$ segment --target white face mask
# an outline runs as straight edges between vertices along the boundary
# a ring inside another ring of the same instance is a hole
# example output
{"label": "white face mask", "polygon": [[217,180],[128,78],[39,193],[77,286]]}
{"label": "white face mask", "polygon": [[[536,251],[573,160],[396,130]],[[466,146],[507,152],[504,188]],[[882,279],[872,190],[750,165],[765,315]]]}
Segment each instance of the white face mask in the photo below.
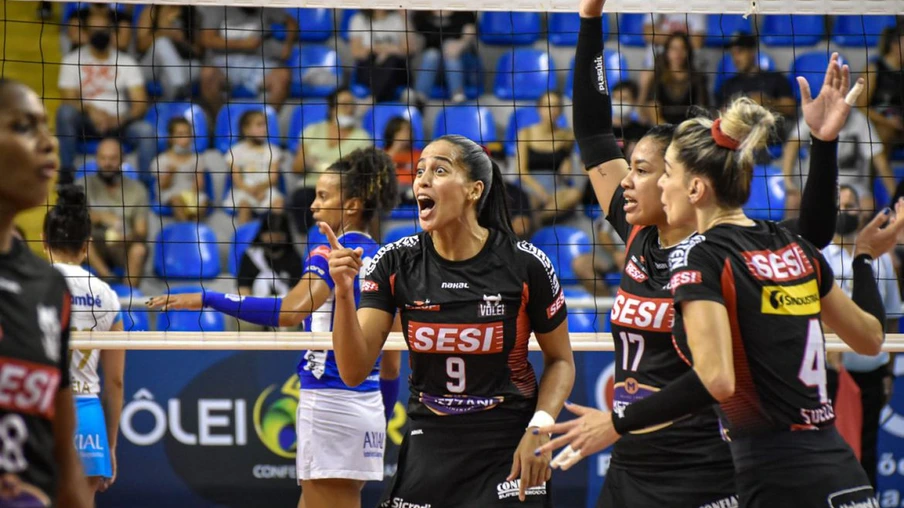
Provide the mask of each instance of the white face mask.
{"label": "white face mask", "polygon": [[626,123],[632,121],[632,116],[634,112],[634,106],[629,104],[619,103],[612,102],[612,113],[613,119],[619,121]]}
{"label": "white face mask", "polygon": [[337,122],[339,127],[345,129],[354,127],[356,124],[356,118],[351,115],[337,115]]}
{"label": "white face mask", "polygon": [[184,155],[193,154],[193,149],[191,145],[187,146],[173,145],[172,148],[173,152],[180,155]]}

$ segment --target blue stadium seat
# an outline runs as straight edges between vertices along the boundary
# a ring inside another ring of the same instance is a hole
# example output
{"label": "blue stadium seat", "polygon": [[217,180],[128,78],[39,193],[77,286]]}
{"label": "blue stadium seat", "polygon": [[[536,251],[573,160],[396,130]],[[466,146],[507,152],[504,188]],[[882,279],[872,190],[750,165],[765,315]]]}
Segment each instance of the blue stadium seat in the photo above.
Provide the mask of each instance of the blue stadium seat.
{"label": "blue stadium seat", "polygon": [[260,230],[261,221],[253,221],[237,227],[230,246],[230,250],[227,261],[229,273],[236,277],[244,253]]}
{"label": "blue stadium seat", "polygon": [[[789,73],[789,77],[795,97],[799,102],[800,98],[800,90],[796,79],[797,75],[805,78],[810,86],[811,94],[814,98],[818,95],[825,77],[826,69],[831,56],[824,51],[820,50],[802,54],[797,57],[792,63]],[[845,63],[843,57],[839,56],[839,63]]]}
{"label": "blue stadium seat", "polygon": [[644,28],[645,24],[652,22],[652,14],[618,14],[618,38],[621,45],[632,47],[645,47],[646,43],[644,36]]}
{"label": "blue stadium seat", "polygon": [[387,244],[395,242],[403,238],[414,235],[421,231],[418,221],[411,221],[413,223],[396,226],[388,230],[383,236],[383,243]]}
{"label": "blue stadium seat", "polygon": [[[580,23],[580,16],[576,13],[553,12],[549,14],[547,25],[549,43],[554,46],[576,46]],[[603,41],[608,40],[609,34],[609,16],[604,13],[602,17],[603,29]]]}
{"label": "blue stadium seat", "polygon": [[208,226],[198,223],[185,222],[172,224],[163,228],[158,234],[153,248],[154,254],[154,267],[156,275],[164,280],[177,279],[189,280],[212,279],[218,276],[220,272],[220,265],[216,235]]}
{"label": "blue stadium seat", "polygon": [[767,45],[772,46],[797,47],[815,45],[825,38],[825,18],[821,15],[793,15],[784,14],[780,15],[765,15],[760,33],[762,42]]}
{"label": "blue stadium seat", "polygon": [[756,219],[772,220],[774,221],[781,220],[784,215],[785,199],[784,177],[781,169],[768,166],[755,166],[752,179],[750,196],[743,208],[748,217]]}
{"label": "blue stadium seat", "polygon": [[[338,55],[335,49],[322,45],[306,45],[299,47],[295,47],[289,59],[289,67],[291,71],[291,97],[327,97],[338,87],[342,79]],[[329,80],[324,79],[325,84],[311,84],[303,82],[307,73],[313,73],[320,77],[329,76]]]}
{"label": "blue stadium seat", "polygon": [[496,74],[494,84],[494,93],[497,98],[505,100],[536,100],[547,91],[556,89],[556,76],[554,72],[550,72],[550,55],[545,51],[527,48],[518,48],[501,56],[497,63]]}
{"label": "blue stadium seat", "polygon": [[286,9],[297,22],[299,27],[299,42],[324,42],[333,35],[334,25],[332,9],[318,8],[290,8]]}
{"label": "blue stadium seat", "polygon": [[563,285],[581,284],[574,271],[572,264],[574,259],[581,255],[590,253],[594,247],[588,234],[579,228],[564,226],[550,226],[539,229],[533,236],[531,242],[546,253],[553,265],[559,278]]}
{"label": "blue stadium seat", "polygon": [[[737,72],[734,62],[730,54],[724,54],[718,64],[713,86],[715,94],[718,94],[724,82],[734,76]],[[759,65],[762,70],[767,71],[775,71],[775,63],[772,57],[764,51],[759,51]]]}
{"label": "blue stadium seat", "polygon": [[459,134],[481,144],[485,144],[496,141],[496,132],[493,116],[489,108],[475,105],[465,104],[461,105],[448,105],[440,112],[435,121],[433,133],[434,137],[438,137],[448,134]]}
{"label": "blue stadium seat", "polygon": [[855,47],[859,48],[870,47],[877,47],[884,30],[895,26],[896,22],[895,16],[889,15],[840,15],[834,17],[834,22],[831,29],[832,41],[843,47]]}
{"label": "blue stadium seat", "polygon": [[478,35],[481,42],[490,45],[518,46],[532,44],[539,39],[541,28],[541,20],[540,13],[534,12],[512,12],[504,11],[498,12],[490,11],[482,14],[478,22]]}
{"label": "blue stadium seat", "polygon": [[398,221],[417,220],[418,216],[418,209],[417,205],[401,204],[387,214],[386,219],[394,221]]}
{"label": "blue stadium seat", "polygon": [[[616,85],[622,81],[630,79],[629,72],[629,66],[626,57],[621,53],[615,50],[609,49],[604,49],[604,59],[607,83],[611,92]],[[566,97],[571,98],[573,94],[574,68],[574,60],[572,59],[566,81],[564,93]]]}
{"label": "blue stadium seat", "polygon": [[[173,216],[172,206],[161,204],[159,200],[158,187],[155,179],[149,187],[150,199],[150,206],[152,211],[157,215],[163,217],[169,217]],[[203,171],[204,185],[203,191],[206,195],[208,199],[206,210],[208,214],[212,211],[215,201],[215,189],[212,175],[204,167],[199,167],[198,170]]]}
{"label": "blue stadium seat", "polygon": [[348,42],[349,38],[349,30],[350,22],[352,18],[358,11],[357,9],[340,9],[341,13],[341,17],[339,23],[339,35],[344,41]]}
{"label": "blue stadium seat", "polygon": [[158,150],[163,152],[167,148],[169,136],[168,132],[169,122],[176,118],[181,117],[187,120],[193,125],[194,143],[195,151],[201,153],[209,149],[210,133],[206,112],[200,106],[187,102],[172,103],[164,102],[154,102],[148,109],[146,120],[154,127],[158,137]]}
{"label": "blue stadium seat", "polygon": [[707,28],[705,42],[705,46],[712,47],[722,47],[734,34],[738,33],[753,34],[752,19],[750,16],[746,20],[742,15],[732,14],[709,14],[707,17]]}
{"label": "blue stadium seat", "polygon": [[[506,155],[511,156],[516,155],[517,149],[517,135],[520,130],[538,124],[540,120],[539,112],[536,107],[523,107],[515,109],[510,117],[506,128],[504,140]],[[567,127],[567,117],[563,114],[556,123],[559,127],[563,128]]]}
{"label": "blue stadium seat", "polygon": [[[157,326],[157,331],[182,332],[225,332],[225,319],[223,314],[212,310],[193,311],[183,310],[162,311],[158,317]],[[168,289],[168,294],[200,293],[204,291],[202,287],[177,287]]]}
{"label": "blue stadium seat", "polygon": [[[62,24],[67,24],[71,19],[71,18],[77,14],[80,9],[87,8],[93,3],[91,2],[66,2],[63,7],[62,15],[61,16]],[[114,11],[120,14],[124,14],[127,9],[127,4],[121,3],[108,4]]]}
{"label": "blue stadium seat", "polygon": [[276,112],[272,107],[257,103],[231,103],[221,108],[217,116],[214,134],[214,147],[224,153],[229,151],[230,147],[239,141],[240,135],[239,123],[243,114],[248,111],[263,111],[267,117],[269,142],[279,146],[279,136],[278,117]]}
{"label": "blue stadium seat", "polygon": [[[464,93],[467,99],[472,100],[476,99],[483,93],[484,85],[484,75],[480,57],[476,53],[470,52],[465,52],[461,56],[465,80],[464,89]],[[450,90],[445,86],[445,77],[438,73],[436,82],[430,93],[430,99],[447,100],[451,98]]]}
{"label": "blue stadium seat", "polygon": [[379,148],[384,148],[383,134],[389,121],[396,117],[403,117],[411,123],[414,138],[413,142],[414,148],[423,148],[425,144],[425,137],[423,118],[419,110],[414,106],[398,103],[377,103],[362,115],[362,127],[373,137],[375,146]]}
{"label": "blue stadium seat", "polygon": [[[96,158],[85,163],[76,169],[74,177],[76,179],[82,178],[97,172],[98,167]],[[131,164],[125,161],[121,166],[123,176],[130,179],[140,180],[140,176],[138,170]]]}
{"label": "blue stadium seat", "polygon": [[111,284],[110,286],[120,299],[129,299],[129,303],[121,303],[121,310],[124,331],[149,331],[150,327],[149,312],[145,304],[146,299],[141,291],[137,289],[133,289],[126,285],[122,284]]}
{"label": "blue stadium seat", "polygon": [[573,309],[569,308],[567,317],[568,325],[568,331],[572,333],[596,333],[600,332],[602,321],[597,313],[595,309]]}
{"label": "blue stadium seat", "polygon": [[285,144],[286,148],[292,153],[296,153],[301,140],[300,137],[304,130],[310,125],[318,123],[326,120],[329,110],[328,105],[324,102],[307,102],[294,107],[291,113]]}

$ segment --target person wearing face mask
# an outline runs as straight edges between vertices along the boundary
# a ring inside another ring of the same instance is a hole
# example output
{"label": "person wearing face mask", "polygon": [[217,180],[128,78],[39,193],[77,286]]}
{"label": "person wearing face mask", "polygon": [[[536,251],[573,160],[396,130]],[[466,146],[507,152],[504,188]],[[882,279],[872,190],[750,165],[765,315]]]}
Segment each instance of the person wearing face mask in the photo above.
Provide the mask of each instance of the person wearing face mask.
{"label": "person wearing face mask", "polygon": [[315,198],[315,188],[320,175],[337,160],[360,148],[368,148],[374,145],[372,136],[362,128],[355,114],[356,110],[355,98],[348,88],[339,87],[327,98],[328,112],[325,120],[308,126],[301,134],[297,152],[292,165],[292,170],[297,179],[291,202],[290,212],[297,228],[304,233],[314,226],[314,220],[310,208]]}
{"label": "person wearing face mask", "polygon": [[292,245],[288,217],[277,211],[271,211],[260,219],[260,229],[252,243],[243,255],[237,277],[237,292],[243,296],[266,297],[284,297],[301,280],[303,261]]}
{"label": "person wearing face mask", "polygon": [[250,222],[255,214],[275,209],[283,209],[284,199],[277,187],[279,175],[279,166],[282,155],[281,148],[268,142],[268,131],[266,115],[262,110],[252,110],[244,113],[239,120],[240,141],[231,147],[226,156],[227,164],[230,168],[232,188],[223,205],[233,207],[239,224]]}
{"label": "person wearing face mask", "polygon": [[194,148],[193,128],[190,122],[184,118],[176,117],[168,124],[169,148],[156,158],[153,167],[159,178],[160,204],[172,207],[174,217],[179,221],[186,221],[198,218],[203,219],[206,214],[206,208],[208,197],[205,192],[204,176],[206,171],[201,158]]}
{"label": "person wearing face mask", "polygon": [[414,135],[410,121],[403,117],[394,117],[387,123],[383,133],[383,139],[385,150],[390,156],[396,165],[398,182],[401,187],[401,199],[403,203],[410,204],[416,203],[412,188],[416,166],[422,151],[413,146]]}
{"label": "person wearing face mask", "polygon": [[135,179],[123,178],[121,146],[117,140],[108,138],[100,143],[97,150],[97,171],[76,182],[77,186],[85,190],[92,224],[92,241],[88,245],[88,263],[101,279],[115,279],[114,268],[124,268],[126,283],[137,287],[142,276],[144,264],[148,251],[147,246],[149,198],[147,189]]}
{"label": "person wearing face mask", "polygon": [[[834,370],[829,372],[829,391],[834,395],[837,375],[834,371],[840,362],[860,388],[862,408],[861,463],[874,487],[876,486],[877,442],[881,410],[890,398],[893,379],[889,354],[884,352],[874,357],[847,352],[842,354],[830,353],[828,364]],[[866,223],[862,217],[860,197],[853,186],[842,184],[840,188],[839,201],[840,208],[836,222],[836,235],[832,244],[824,249],[823,253],[836,278],[836,282],[846,294],[851,295],[853,288],[853,267],[855,239]],[[901,312],[901,300],[897,279],[890,254],[886,253],[874,259],[871,263],[887,318],[885,330],[889,333],[896,333]]]}

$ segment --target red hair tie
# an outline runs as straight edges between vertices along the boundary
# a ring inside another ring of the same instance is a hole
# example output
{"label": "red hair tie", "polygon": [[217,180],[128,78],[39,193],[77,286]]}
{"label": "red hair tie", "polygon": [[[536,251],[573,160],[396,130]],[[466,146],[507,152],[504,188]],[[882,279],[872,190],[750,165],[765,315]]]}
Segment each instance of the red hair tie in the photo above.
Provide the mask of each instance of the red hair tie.
{"label": "red hair tie", "polygon": [[724,133],[721,129],[721,118],[714,120],[711,130],[712,136],[718,146],[732,150],[737,150],[741,144],[740,141],[734,139]]}
{"label": "red hair tie", "polygon": [[487,147],[481,144],[482,145],[479,145],[483,151],[488,157],[492,158],[492,157],[491,153]]}

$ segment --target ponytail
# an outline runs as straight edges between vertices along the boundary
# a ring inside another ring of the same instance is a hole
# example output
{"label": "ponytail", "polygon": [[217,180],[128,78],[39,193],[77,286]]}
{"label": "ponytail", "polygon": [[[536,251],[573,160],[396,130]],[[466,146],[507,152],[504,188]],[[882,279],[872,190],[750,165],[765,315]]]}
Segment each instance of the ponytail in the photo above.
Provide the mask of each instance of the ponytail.
{"label": "ponytail", "polygon": [[507,199],[507,195],[505,189],[505,183],[500,169],[497,163],[490,158],[492,169],[492,178],[489,186],[485,189],[482,197],[478,214],[478,223],[485,228],[498,230],[512,236],[516,236],[513,229]]}

